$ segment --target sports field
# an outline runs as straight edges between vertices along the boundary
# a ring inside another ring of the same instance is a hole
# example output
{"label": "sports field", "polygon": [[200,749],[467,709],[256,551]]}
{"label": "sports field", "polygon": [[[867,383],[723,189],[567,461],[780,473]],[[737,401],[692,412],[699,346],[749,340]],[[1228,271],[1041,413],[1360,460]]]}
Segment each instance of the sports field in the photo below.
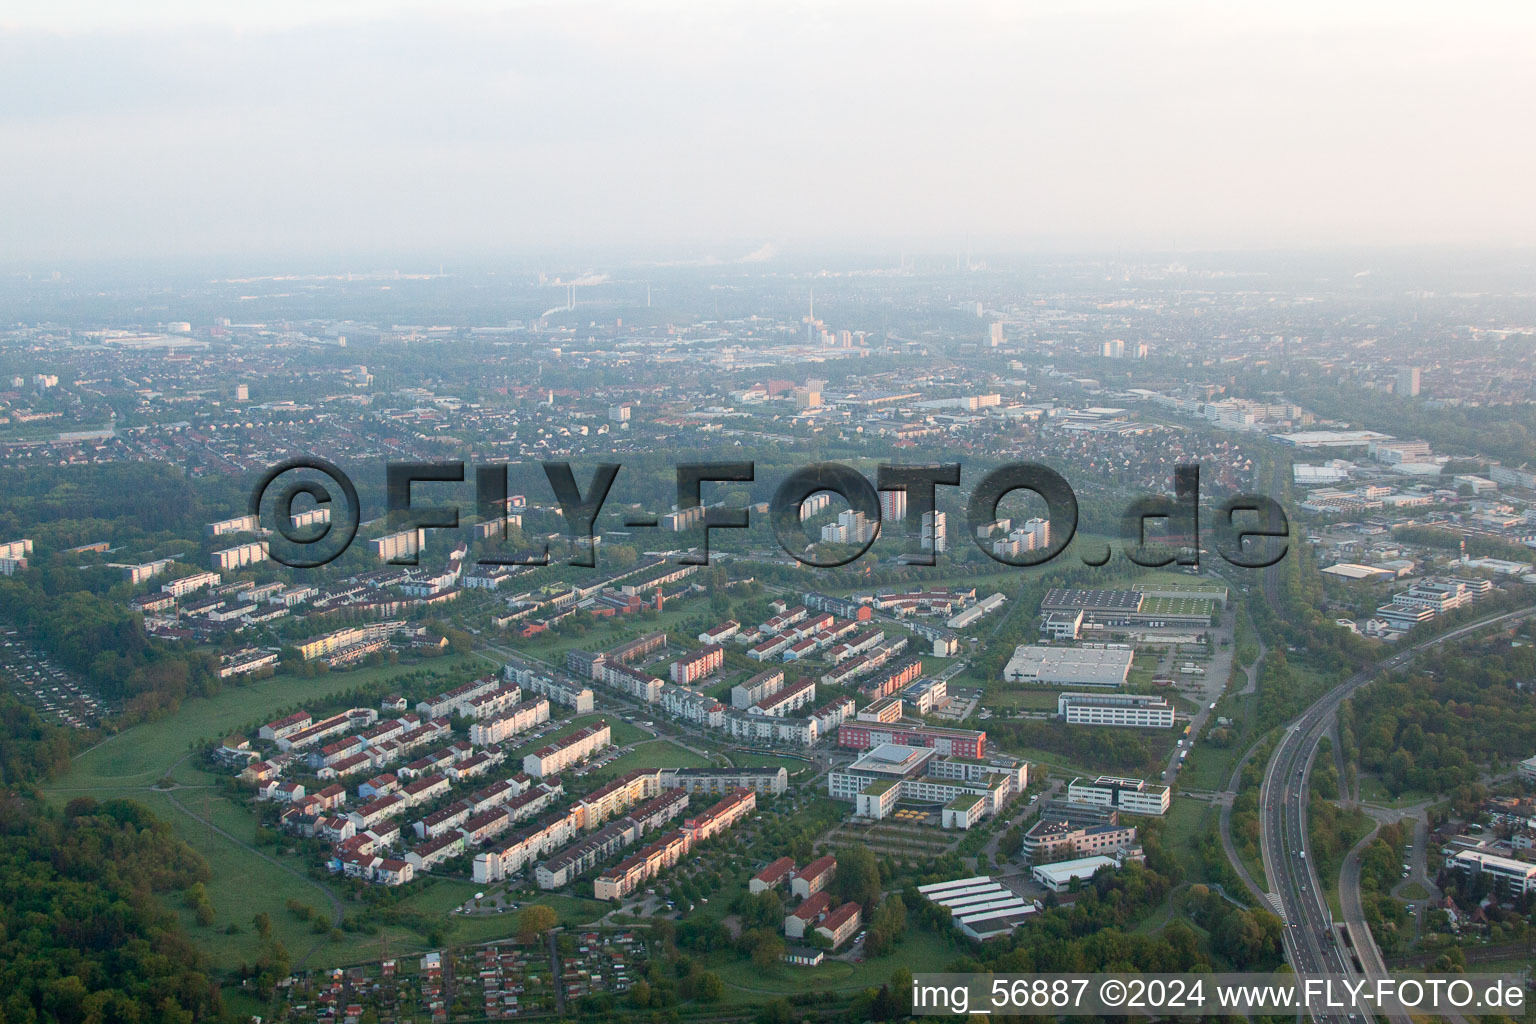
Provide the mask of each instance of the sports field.
{"label": "sports field", "polygon": [[1158,597],[1145,597],[1141,609],[1142,614],[1189,616],[1199,616],[1210,617],[1213,612],[1215,603],[1211,598],[1189,597]]}

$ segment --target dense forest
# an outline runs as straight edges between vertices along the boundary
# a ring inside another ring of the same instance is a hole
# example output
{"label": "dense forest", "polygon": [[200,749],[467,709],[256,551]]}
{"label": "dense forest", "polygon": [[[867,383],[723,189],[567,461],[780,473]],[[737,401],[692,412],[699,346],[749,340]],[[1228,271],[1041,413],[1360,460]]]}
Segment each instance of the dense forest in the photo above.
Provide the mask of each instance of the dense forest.
{"label": "dense forest", "polygon": [[1387,675],[1359,692],[1341,708],[1341,733],[1346,754],[1357,752],[1360,770],[1377,775],[1390,792],[1452,793],[1461,787],[1476,784],[1484,770],[1528,756],[1536,744],[1536,649],[1527,634],[1515,647],[1507,636],[1426,654],[1412,673]]}
{"label": "dense forest", "polygon": [[1082,757],[1086,751],[1091,751],[1092,763],[1103,771],[1124,774],[1160,772],[1159,759],[1166,756],[1173,740],[1164,740],[1160,746],[1155,736],[1150,736],[1141,730],[1110,727],[1084,727],[1069,731],[1062,729],[1058,722],[1043,720],[993,720],[986,723],[989,739],[1004,749],[1028,749],[1046,751],[1071,758]]}
{"label": "dense forest", "polygon": [[7,695],[0,694],[0,787],[46,778],[66,768],[78,742],[74,732],[48,724],[30,707]]}
{"label": "dense forest", "polygon": [[[1197,969],[1270,970],[1282,960],[1282,925],[1268,909],[1238,907],[1205,885],[1190,885],[1183,905],[1195,924],[1177,918],[1157,934],[1141,934],[1133,928],[1149,911],[1170,898],[1183,872],[1162,847],[1159,822],[1145,822],[1142,836],[1147,856],[1146,865],[1131,864],[1116,872],[1102,871],[1069,902],[1057,906],[1048,896],[1046,910],[1013,936],[973,947],[942,970],[961,972],[1170,972]],[[908,903],[923,915],[948,913],[914,896]],[[1209,953],[1203,947],[1197,925],[1209,938]]]}
{"label": "dense forest", "polygon": [[209,878],[209,869],[201,858],[142,806],[125,800],[77,799],[60,810],[45,803],[26,787],[66,763],[71,741],[66,733],[41,721],[30,709],[7,700],[0,704],[0,743],[9,790],[0,795],[0,1024],[59,1021],[65,1024],[102,1024],[120,1021],[173,1024],[218,1017],[220,1005],[217,987],[205,972],[201,957],[181,932],[178,919],[162,908],[157,895],[186,890]]}

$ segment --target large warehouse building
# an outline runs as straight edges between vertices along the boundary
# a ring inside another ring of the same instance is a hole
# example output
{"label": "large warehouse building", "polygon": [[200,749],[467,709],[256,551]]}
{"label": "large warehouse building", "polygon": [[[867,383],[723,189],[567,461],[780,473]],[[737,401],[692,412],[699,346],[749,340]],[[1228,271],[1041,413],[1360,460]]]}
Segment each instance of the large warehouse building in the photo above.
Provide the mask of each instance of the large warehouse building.
{"label": "large warehouse building", "polygon": [[1042,629],[1048,629],[1054,635],[1061,630],[1063,617],[1081,614],[1080,626],[1108,629],[1138,629],[1203,628],[1211,626],[1217,605],[1225,603],[1226,591],[1222,587],[1191,584],[1186,587],[1147,587],[1127,589],[1095,589],[1055,588],[1048,591],[1041,603]]}
{"label": "large warehouse building", "polygon": [[1127,645],[1089,645],[1078,647],[1052,647],[1036,645],[1019,645],[1005,667],[1003,677],[1005,681],[1041,685],[1076,686],[1115,688],[1125,684],[1133,658],[1133,649]]}

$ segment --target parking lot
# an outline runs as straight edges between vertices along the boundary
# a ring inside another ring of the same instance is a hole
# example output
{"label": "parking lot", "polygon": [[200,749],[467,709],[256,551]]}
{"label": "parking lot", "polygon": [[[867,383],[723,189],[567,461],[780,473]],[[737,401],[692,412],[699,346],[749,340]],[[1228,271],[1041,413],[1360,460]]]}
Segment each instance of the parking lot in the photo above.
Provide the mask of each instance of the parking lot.
{"label": "parking lot", "polygon": [[103,702],[84,682],[25,641],[16,630],[6,630],[0,637],[0,680],[14,696],[38,710],[44,717],[75,728],[95,728],[103,716],[118,710]]}

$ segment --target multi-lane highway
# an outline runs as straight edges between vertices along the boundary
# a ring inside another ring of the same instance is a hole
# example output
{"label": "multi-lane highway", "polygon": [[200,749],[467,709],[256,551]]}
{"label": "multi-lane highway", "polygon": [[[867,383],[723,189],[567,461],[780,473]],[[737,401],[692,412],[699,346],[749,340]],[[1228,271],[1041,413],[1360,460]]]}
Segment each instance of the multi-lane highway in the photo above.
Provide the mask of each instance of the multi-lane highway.
{"label": "multi-lane highway", "polygon": [[[1373,949],[1361,951],[1366,970],[1356,967],[1344,937],[1334,923],[1308,847],[1306,794],[1314,755],[1340,705],[1352,692],[1384,671],[1401,667],[1422,651],[1476,631],[1506,625],[1536,615],[1536,607],[1491,616],[1457,628],[1396,653],[1355,674],[1317,701],[1286,729],[1268,764],[1260,793],[1261,846],[1266,875],[1285,924],[1286,957],[1299,975],[1332,974],[1376,976],[1384,970]],[[1353,935],[1354,942],[1374,946],[1369,935]],[[1342,1020],[1346,1017],[1314,1014],[1315,1020]]]}

